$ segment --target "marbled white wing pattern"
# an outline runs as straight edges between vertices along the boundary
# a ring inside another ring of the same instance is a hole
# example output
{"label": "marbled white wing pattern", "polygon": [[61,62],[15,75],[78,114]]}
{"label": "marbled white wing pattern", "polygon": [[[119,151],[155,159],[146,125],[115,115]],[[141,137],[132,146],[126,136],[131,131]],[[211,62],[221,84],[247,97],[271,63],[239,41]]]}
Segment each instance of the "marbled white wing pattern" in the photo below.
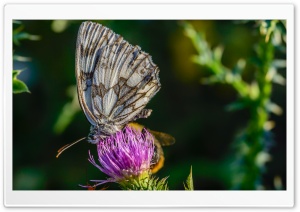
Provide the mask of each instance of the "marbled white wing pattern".
{"label": "marbled white wing pattern", "polygon": [[119,35],[108,28],[96,23],[88,22],[83,22],[80,27],[77,40],[76,57],[76,74],[78,95],[80,104],[90,124],[91,122],[94,139],[90,139],[90,142],[95,143],[95,135],[101,137],[110,135],[123,128],[129,122],[139,118],[143,118],[149,116],[152,110],[143,109],[151,98],[157,93],[160,88],[160,84],[158,75],[159,71],[158,67],[153,63],[150,55],[144,52],[137,46],[133,46],[126,41]]}

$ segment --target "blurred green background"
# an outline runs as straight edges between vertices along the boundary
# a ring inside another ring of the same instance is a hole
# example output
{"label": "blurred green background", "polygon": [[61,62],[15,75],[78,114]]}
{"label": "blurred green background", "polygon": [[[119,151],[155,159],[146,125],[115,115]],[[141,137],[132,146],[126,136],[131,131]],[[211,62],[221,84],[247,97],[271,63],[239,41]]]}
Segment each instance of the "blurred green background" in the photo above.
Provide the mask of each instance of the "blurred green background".
{"label": "blurred green background", "polygon": [[[169,133],[176,138],[176,144],[165,148],[165,166],[156,175],[160,177],[168,176],[169,188],[173,190],[183,189],[183,183],[187,178],[191,165],[193,169],[194,186],[196,190],[227,190],[231,188],[231,183],[235,173],[231,171],[234,167],[235,153],[233,142],[237,135],[245,126],[249,118],[249,112],[245,110],[231,112],[225,111],[225,106],[237,99],[237,94],[230,86],[221,84],[205,85],[200,82],[202,78],[209,75],[205,69],[192,62],[190,57],[197,53],[190,40],[183,34],[182,21],[155,20],[123,20],[107,21],[98,21],[126,39],[129,43],[140,46],[142,50],[152,55],[154,63],[159,66],[162,88],[146,107],[154,110],[152,115],[147,119],[137,121],[153,130]],[[77,111],[78,105],[76,94],[75,63],[75,51],[77,34],[81,21],[21,20],[24,31],[39,36],[40,40],[21,40],[19,45],[14,45],[14,54],[30,58],[30,61],[14,60],[14,69],[23,69],[18,78],[26,83],[31,93],[13,94],[13,190],[83,190],[77,184],[86,184],[93,179],[104,179],[107,177],[88,162],[88,149],[94,150],[95,146],[84,141],[77,144],[62,154],[59,158],[55,157],[58,149],[66,144],[88,135],[90,126],[81,109]],[[197,29],[204,33],[209,44],[213,47],[221,44],[224,48],[222,63],[231,69],[240,58],[250,58],[254,56],[254,46],[258,42],[257,27],[254,22],[247,22],[206,20],[204,21],[188,21]],[[274,83],[271,99],[284,110],[281,116],[270,115],[276,123],[271,136],[273,141],[269,152],[272,158],[266,165],[262,180],[265,189],[276,189],[276,182],[282,190],[286,188],[286,87]],[[252,66],[246,66],[243,77],[246,81],[253,76]],[[109,189],[119,189],[113,184],[109,184]],[[284,59],[286,55],[277,55]],[[284,77],[286,72],[280,72]]]}

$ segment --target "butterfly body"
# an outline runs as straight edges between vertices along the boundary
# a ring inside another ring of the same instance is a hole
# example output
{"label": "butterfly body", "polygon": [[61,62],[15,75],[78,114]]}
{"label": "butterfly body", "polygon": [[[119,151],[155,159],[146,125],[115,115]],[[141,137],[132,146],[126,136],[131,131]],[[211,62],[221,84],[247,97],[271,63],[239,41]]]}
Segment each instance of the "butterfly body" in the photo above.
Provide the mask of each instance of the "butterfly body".
{"label": "butterfly body", "polygon": [[88,136],[88,142],[95,144],[98,143],[99,140],[106,138],[106,137],[111,135],[119,131],[124,127],[122,126],[118,126],[111,124],[102,124],[95,126],[96,125],[91,125],[90,130],[90,132]]}
{"label": "butterfly body", "polygon": [[120,36],[108,28],[96,23],[88,22],[82,22],[78,33],[76,53],[76,73],[78,97],[82,109],[91,125],[90,133],[87,140],[91,143],[97,143],[99,140],[111,135],[122,129],[128,123],[140,118],[146,118],[151,114],[151,110],[144,108],[149,101],[161,88],[158,75],[160,69],[153,63],[150,55],[142,51],[140,47],[131,45]]}

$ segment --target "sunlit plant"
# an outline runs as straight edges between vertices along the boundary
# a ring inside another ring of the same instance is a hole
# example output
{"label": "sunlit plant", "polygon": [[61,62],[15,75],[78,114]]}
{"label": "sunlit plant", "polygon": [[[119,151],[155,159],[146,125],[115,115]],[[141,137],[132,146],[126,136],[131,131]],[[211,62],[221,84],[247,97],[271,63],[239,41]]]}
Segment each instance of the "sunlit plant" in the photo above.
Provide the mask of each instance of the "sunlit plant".
{"label": "sunlit plant", "polygon": [[[154,176],[151,171],[151,166],[155,163],[153,160],[155,153],[154,137],[145,128],[140,132],[131,127],[127,126],[122,130],[104,139],[100,139],[97,145],[98,158],[98,162],[95,161],[94,156],[89,153],[89,161],[102,172],[109,176],[109,178],[105,180],[91,180],[96,183],[93,187],[107,183],[113,182],[119,184],[121,189],[128,190],[168,190],[167,177],[160,179]],[[184,186],[186,190],[193,190],[192,170]],[[85,187],[90,188],[90,186],[82,186]]]}
{"label": "sunlit plant", "polygon": [[[21,45],[21,41],[24,40],[30,40],[35,41],[40,39],[40,37],[36,35],[32,35],[24,31],[24,27],[20,21],[14,21],[13,23],[14,27],[13,34],[13,44],[17,46]],[[24,70],[13,70],[12,76],[13,82],[13,92],[14,94],[26,92],[30,93],[30,92],[26,84],[18,78],[18,75]],[[23,62],[30,61],[30,58],[18,55],[14,52],[13,55],[13,60]]]}
{"label": "sunlit plant", "polygon": [[159,181],[151,176],[151,166],[154,153],[154,137],[146,130],[139,132],[129,127],[125,127],[123,130],[105,139],[99,141],[97,148],[99,165],[95,162],[94,157],[90,155],[89,161],[101,171],[110,177],[106,180],[99,180],[97,185],[109,182],[115,182],[121,185],[122,188],[129,188],[133,190],[167,190],[166,178]]}
{"label": "sunlit plant", "polygon": [[[271,158],[269,151],[269,146],[273,141],[270,135],[275,122],[269,119],[271,113],[278,115],[282,115],[282,108],[275,103],[271,101],[271,97],[273,82],[285,86],[285,79],[277,70],[281,68],[285,68],[285,59],[276,58],[276,53],[285,52],[286,26],[285,21],[275,20],[267,20],[265,21],[253,21],[256,27],[256,31],[259,36],[259,40],[254,47],[256,57],[237,60],[235,67],[229,68],[223,65],[222,61],[223,47],[219,46],[213,49],[209,45],[205,38],[204,33],[197,32],[192,25],[188,23],[184,23],[184,33],[192,42],[198,54],[192,57],[193,62],[207,68],[211,74],[208,78],[202,79],[202,83],[207,84],[222,83],[230,86],[238,93],[236,101],[226,107],[227,111],[232,111],[244,109],[250,111],[250,119],[242,132],[237,137],[234,143],[236,150],[236,159],[233,164],[234,164],[232,184],[233,189],[263,189],[262,176],[266,169],[265,165]],[[244,80],[242,75],[247,63],[251,63],[255,67],[254,72],[254,77],[250,83]],[[245,24],[244,21],[239,24]]]}

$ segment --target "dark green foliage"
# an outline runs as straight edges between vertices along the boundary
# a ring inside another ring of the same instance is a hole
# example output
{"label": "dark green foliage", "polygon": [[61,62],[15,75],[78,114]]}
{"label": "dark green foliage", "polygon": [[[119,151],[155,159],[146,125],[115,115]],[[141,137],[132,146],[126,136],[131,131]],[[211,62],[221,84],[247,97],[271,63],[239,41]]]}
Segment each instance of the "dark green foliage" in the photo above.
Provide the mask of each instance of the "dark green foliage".
{"label": "dark green foliage", "polygon": [[14,27],[15,27],[13,31],[13,43],[16,45],[20,45],[22,40],[31,40],[33,41],[40,40],[40,36],[34,35],[28,33],[23,31],[24,27],[22,24],[22,22],[16,21],[14,23]]}
{"label": "dark green foliage", "polygon": [[[189,167],[193,165],[193,182],[195,190],[227,190],[232,188],[232,179],[238,178],[239,169],[244,169],[246,164],[244,156],[249,143],[241,142],[231,143],[237,134],[242,135],[236,140],[246,140],[244,130],[252,116],[248,107],[255,102],[242,100],[239,93],[230,83],[226,83],[224,76],[228,76],[229,81],[233,77],[237,86],[241,80],[235,75],[240,75],[247,86],[251,85],[261,61],[257,57],[254,47],[259,41],[261,36],[257,29],[258,24],[251,22],[237,24],[233,21],[209,20],[199,20],[189,21],[195,28],[201,30],[205,35],[205,41],[211,49],[213,60],[222,60],[215,66],[219,69],[226,67],[229,73],[218,75],[215,80],[209,69],[190,60],[191,55],[198,54],[191,42],[183,33],[182,27],[174,20],[98,20],[98,22],[112,29],[134,45],[139,45],[146,52],[152,55],[153,62],[160,68],[161,89],[146,107],[154,110],[149,118],[139,120],[140,123],[152,130],[168,133],[177,139],[175,145],[164,147],[165,165],[155,176],[161,179],[168,175],[168,187],[172,190],[184,190],[182,182],[186,180]],[[23,30],[31,34],[38,35],[43,39],[36,42],[29,40],[20,40],[20,45],[14,45],[14,70],[24,70],[18,77],[28,85],[31,95],[13,95],[13,190],[83,190],[77,184],[85,184],[90,180],[104,179],[107,177],[87,161],[89,149],[96,156],[95,147],[83,140],[64,152],[59,158],[55,157],[59,148],[88,135],[91,126],[78,104],[76,93],[75,64],[75,51],[78,29],[83,20],[64,20],[64,24],[58,20],[22,20]],[[263,134],[266,141],[276,140],[276,144],[265,145],[273,159],[264,166],[265,171],[261,179],[267,189],[286,189],[286,96],[285,77],[285,45],[273,45],[276,56],[271,63],[276,69],[276,75],[273,70],[272,102],[280,106],[281,110],[270,102],[266,106],[271,110],[270,117],[276,124],[272,130]],[[284,22],[278,21],[274,33],[285,31]],[[214,81],[224,80],[225,83],[217,83],[212,86],[201,83],[202,79]],[[118,184],[110,183],[108,190],[119,190]],[[31,62],[20,62],[20,56],[31,57]],[[235,111],[229,113],[223,109],[227,106]],[[230,170],[233,166],[238,169],[235,173]],[[272,113],[281,111],[282,115],[278,116]],[[263,153],[257,158],[267,158]],[[274,176],[276,176],[276,185],[274,185]],[[14,29],[19,27],[19,23],[15,25]]]}
{"label": "dark green foliage", "polygon": [[[260,189],[264,188],[262,178],[265,171],[265,165],[271,158],[268,148],[269,143],[273,141],[269,134],[275,123],[269,120],[271,112],[277,115],[282,115],[282,109],[276,104],[271,102],[271,98],[273,83],[285,84],[285,79],[277,72],[277,68],[284,67],[284,60],[275,60],[275,48],[284,49],[285,45],[284,41],[285,35],[285,25],[284,21],[271,20],[273,21],[256,21],[257,31],[259,35],[259,39],[255,47],[256,54],[254,58],[239,59],[232,70],[223,65],[222,60],[222,48],[218,47],[211,49],[203,34],[195,31],[191,24],[185,23],[184,28],[185,33],[191,40],[198,54],[192,57],[193,61],[198,64],[207,68],[211,74],[209,77],[202,79],[202,83],[209,84],[220,83],[229,85],[236,91],[238,95],[235,101],[225,108],[230,111],[241,110],[249,110],[250,118],[247,124],[235,141],[236,157],[234,164],[232,189]],[[246,62],[252,62],[256,68],[253,71],[253,78],[250,83],[243,79],[243,74]]]}
{"label": "dark green foliage", "polygon": [[77,94],[76,86],[70,86],[68,90],[68,94],[72,99],[72,100],[64,105],[60,114],[56,122],[53,127],[54,132],[57,134],[61,134],[68,126],[71,123],[75,116],[80,110],[81,109],[79,105]]}
{"label": "dark green foliage", "polygon": [[[20,21],[14,21],[14,26],[16,26],[18,27],[13,30],[13,44],[19,46],[21,40],[38,40],[40,39],[39,36],[29,34],[29,33],[22,31],[24,27]],[[13,70],[13,93],[16,94],[26,92],[30,93],[26,84],[22,81],[16,78],[20,74],[21,70]],[[13,58],[15,60],[22,61],[26,61],[30,60],[28,58],[19,56],[14,53]]]}

